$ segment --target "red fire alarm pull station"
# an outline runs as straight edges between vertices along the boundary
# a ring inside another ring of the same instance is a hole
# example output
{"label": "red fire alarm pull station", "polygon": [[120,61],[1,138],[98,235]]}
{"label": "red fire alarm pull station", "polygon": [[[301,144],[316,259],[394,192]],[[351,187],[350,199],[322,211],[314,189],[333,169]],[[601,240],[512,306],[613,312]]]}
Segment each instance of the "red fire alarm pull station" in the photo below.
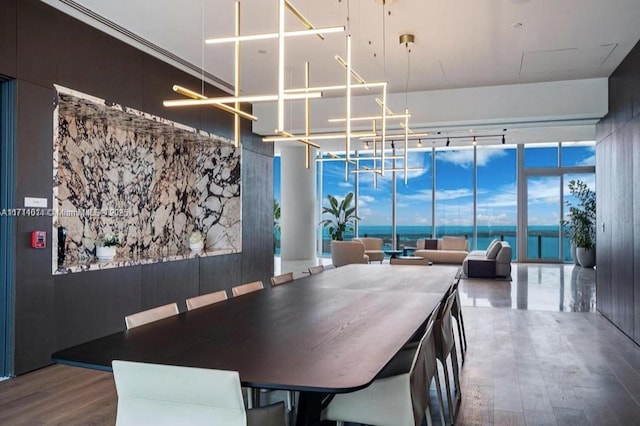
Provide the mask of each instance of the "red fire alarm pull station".
{"label": "red fire alarm pull station", "polygon": [[31,234],[31,244],[32,248],[46,248],[46,231],[33,231]]}

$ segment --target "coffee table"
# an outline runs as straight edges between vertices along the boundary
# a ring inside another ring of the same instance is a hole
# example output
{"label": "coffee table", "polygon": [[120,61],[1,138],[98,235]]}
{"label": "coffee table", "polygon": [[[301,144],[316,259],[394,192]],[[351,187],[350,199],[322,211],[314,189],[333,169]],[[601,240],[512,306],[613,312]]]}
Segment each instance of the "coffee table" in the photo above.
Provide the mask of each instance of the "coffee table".
{"label": "coffee table", "polygon": [[385,254],[387,254],[391,257],[389,258],[395,258],[398,256],[403,254],[403,250],[394,250],[388,249],[390,250],[384,250]]}

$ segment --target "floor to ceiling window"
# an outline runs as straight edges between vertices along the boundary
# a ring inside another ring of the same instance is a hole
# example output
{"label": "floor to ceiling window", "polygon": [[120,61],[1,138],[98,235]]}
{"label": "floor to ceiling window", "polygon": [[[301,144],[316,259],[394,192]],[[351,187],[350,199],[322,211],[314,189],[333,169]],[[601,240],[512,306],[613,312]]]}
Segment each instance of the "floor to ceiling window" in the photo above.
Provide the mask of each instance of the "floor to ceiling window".
{"label": "floor to ceiling window", "polygon": [[477,147],[476,162],[477,190],[476,225],[477,235],[475,248],[481,250],[486,249],[492,240],[497,238],[506,241],[511,245],[513,258],[517,258],[516,230],[517,220],[517,151],[515,146],[481,146]]}
{"label": "floor to ceiling window", "polygon": [[432,149],[414,151],[409,154],[408,163],[409,171],[406,185],[405,186],[403,173],[398,173],[396,180],[396,215],[398,247],[415,246],[417,240],[421,238],[430,238],[432,234],[432,193],[433,189],[432,166]]}
{"label": "floor to ceiling window", "polygon": [[[561,225],[561,219],[566,216],[566,202],[572,199],[567,187],[570,180],[582,180],[595,189],[595,142],[564,142],[549,144],[507,145],[425,148],[409,152],[408,165],[410,171],[405,185],[403,172],[397,171],[395,177],[395,235],[398,248],[415,246],[417,239],[450,235],[458,235],[468,237],[470,249],[483,250],[495,238],[507,241],[512,247],[513,258],[523,261],[566,262],[571,261],[570,244]],[[392,247],[394,209],[392,161],[386,161],[387,172],[375,182],[373,173],[352,173],[356,166],[350,165],[346,181],[344,156],[332,160],[326,155],[323,162],[317,162],[319,185],[319,204],[325,204],[328,193],[342,199],[349,191],[356,194],[360,219],[355,235],[347,234],[347,240],[356,235],[383,238],[386,248]],[[326,255],[330,252],[327,231],[319,227],[319,251]],[[277,176],[274,180],[275,198],[279,197],[279,162],[274,163]],[[373,160],[361,160],[359,168],[373,167]],[[395,166],[400,170],[404,164],[399,158]],[[523,235],[518,241],[519,224]]]}
{"label": "floor to ceiling window", "polygon": [[436,163],[435,170],[435,239],[444,236],[464,236],[469,239],[469,247],[474,247],[473,234],[474,215],[473,211],[474,189],[473,175],[474,171],[474,150],[472,146],[462,148],[443,148],[435,152]]}
{"label": "floor to ceiling window", "polygon": [[[345,167],[344,155],[339,155],[337,159],[330,156],[325,156],[323,161],[315,164],[321,164],[322,173],[318,173],[319,187],[318,193],[320,206],[329,206],[327,196],[331,195],[335,197],[340,201],[350,192],[355,192],[355,178],[354,174],[350,172],[351,167],[347,170]],[[318,233],[321,237],[321,252],[324,254],[330,254],[330,239],[327,228],[317,225],[320,229]],[[356,232],[346,232],[344,239],[349,240],[356,236]],[[359,196],[353,200],[361,205],[363,201]]]}
{"label": "floor to ceiling window", "polygon": [[568,201],[573,202],[567,186],[571,180],[581,180],[588,184],[591,188],[595,190],[595,146],[593,142],[567,142],[551,144],[528,144],[524,146],[524,161],[523,174],[527,201],[523,214],[527,229],[526,236],[519,247],[526,247],[526,255],[520,260],[537,261],[571,261],[570,243],[566,231],[562,226],[561,220],[566,218],[567,211],[566,206]]}

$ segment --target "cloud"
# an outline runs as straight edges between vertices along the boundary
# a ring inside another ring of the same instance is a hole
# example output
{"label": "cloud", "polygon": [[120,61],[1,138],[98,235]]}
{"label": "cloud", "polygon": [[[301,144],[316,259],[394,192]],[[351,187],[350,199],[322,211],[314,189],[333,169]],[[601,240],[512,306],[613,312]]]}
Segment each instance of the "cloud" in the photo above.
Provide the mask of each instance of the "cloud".
{"label": "cloud", "polygon": [[375,198],[373,196],[365,195],[360,194],[358,198],[358,203],[359,207],[364,206],[368,204],[371,204],[375,202]]}
{"label": "cloud", "polygon": [[[438,160],[450,163],[469,170],[473,165],[474,155],[472,149],[458,149],[460,150],[443,151],[439,152],[436,157]],[[491,161],[506,156],[507,152],[501,148],[482,148],[477,150],[476,158],[478,167],[486,166]]]}
{"label": "cloud", "polygon": [[441,201],[451,200],[463,198],[468,197],[473,197],[473,191],[468,188],[458,188],[458,189],[436,190],[436,202]]}

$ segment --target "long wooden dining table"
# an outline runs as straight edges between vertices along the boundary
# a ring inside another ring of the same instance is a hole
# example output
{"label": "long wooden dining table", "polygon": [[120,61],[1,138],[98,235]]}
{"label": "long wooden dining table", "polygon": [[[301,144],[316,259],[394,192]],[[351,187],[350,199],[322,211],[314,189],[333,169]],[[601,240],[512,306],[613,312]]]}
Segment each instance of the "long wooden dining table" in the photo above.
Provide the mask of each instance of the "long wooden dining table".
{"label": "long wooden dining table", "polygon": [[52,354],[53,361],[63,364],[110,371],[113,359],[170,365],[238,371],[243,387],[300,391],[297,425],[315,425],[320,423],[321,400],[326,395],[357,390],[368,386],[387,363],[421,328],[442,299],[457,274],[457,266],[422,266],[360,264],[345,266],[298,279],[293,282],[238,297],[94,340]]}

